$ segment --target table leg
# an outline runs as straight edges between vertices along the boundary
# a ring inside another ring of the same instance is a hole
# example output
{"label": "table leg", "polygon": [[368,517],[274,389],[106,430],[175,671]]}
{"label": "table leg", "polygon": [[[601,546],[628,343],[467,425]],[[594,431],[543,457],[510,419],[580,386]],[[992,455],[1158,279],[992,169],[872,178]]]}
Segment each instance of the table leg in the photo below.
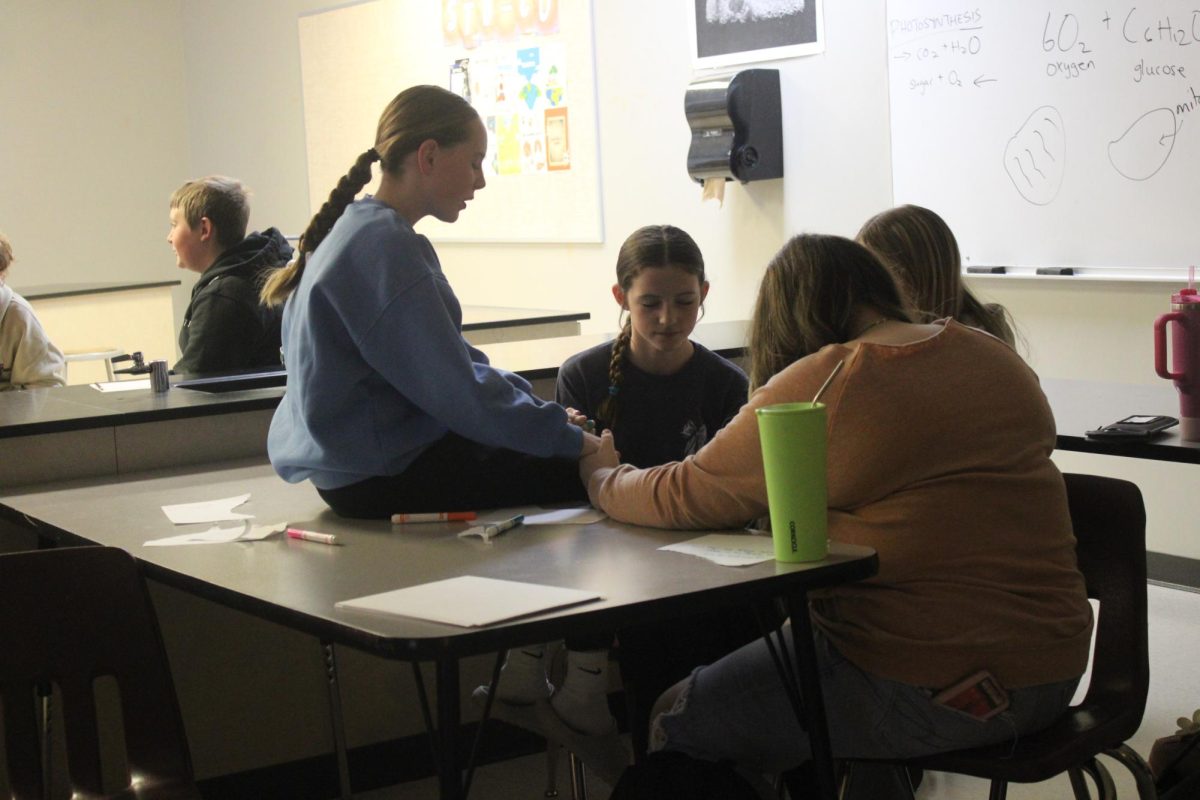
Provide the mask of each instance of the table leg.
{"label": "table leg", "polygon": [[825,709],[821,691],[817,658],[808,606],[807,593],[802,591],[787,598],[788,612],[791,622],[794,647],[795,663],[803,707],[796,710],[802,724],[808,732],[819,796],[825,800],[836,800],[836,786]]}
{"label": "table leg", "polygon": [[437,659],[437,722],[439,797],[443,800],[465,800],[463,781],[458,763],[457,734],[460,725],[459,670],[458,659],[448,656]]}
{"label": "table leg", "polygon": [[340,800],[349,800],[353,797],[351,787],[348,763],[348,753],[335,652],[333,643],[322,640],[321,644],[325,669],[333,739],[338,773]]}

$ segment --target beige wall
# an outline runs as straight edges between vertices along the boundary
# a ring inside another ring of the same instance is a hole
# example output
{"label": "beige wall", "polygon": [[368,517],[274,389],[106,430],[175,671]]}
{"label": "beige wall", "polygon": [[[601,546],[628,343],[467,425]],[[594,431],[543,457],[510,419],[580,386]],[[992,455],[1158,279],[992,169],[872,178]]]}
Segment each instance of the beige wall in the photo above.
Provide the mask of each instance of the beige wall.
{"label": "beige wall", "polygon": [[0,193],[0,227],[13,242],[17,262],[9,274],[11,286],[83,281],[142,280],[178,277],[166,240],[167,197],[190,168],[180,3],[176,0],[0,0],[0,171],[5,189]]}

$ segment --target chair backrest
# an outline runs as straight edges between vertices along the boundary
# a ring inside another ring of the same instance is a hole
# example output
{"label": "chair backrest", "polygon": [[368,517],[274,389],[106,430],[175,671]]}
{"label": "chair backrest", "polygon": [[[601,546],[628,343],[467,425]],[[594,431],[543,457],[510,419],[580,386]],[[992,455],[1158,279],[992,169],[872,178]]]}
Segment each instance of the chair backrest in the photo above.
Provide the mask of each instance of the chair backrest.
{"label": "chair backrest", "polygon": [[1065,478],[1079,566],[1084,576],[1089,597],[1099,600],[1100,606],[1091,679],[1085,699],[1078,710],[1086,711],[1089,706],[1121,707],[1123,741],[1137,730],[1144,712],[1149,680],[1145,531],[1145,511],[1141,493],[1135,484],[1117,479],[1083,474],[1065,474]]}
{"label": "chair backrest", "polygon": [[[3,706],[6,765],[13,798],[42,798],[42,766],[37,695],[40,687],[52,686],[60,696],[68,775],[72,796],[101,797],[124,792],[123,797],[153,797],[155,786],[191,787],[193,774],[182,721],[156,619],[135,560],[122,550],[102,546],[53,549],[0,555],[0,700]],[[111,765],[103,765],[101,739],[109,736],[98,729],[95,682],[103,678],[116,682],[126,765],[138,784],[131,792],[130,774],[124,775],[124,786],[103,786],[105,780],[114,783]]]}

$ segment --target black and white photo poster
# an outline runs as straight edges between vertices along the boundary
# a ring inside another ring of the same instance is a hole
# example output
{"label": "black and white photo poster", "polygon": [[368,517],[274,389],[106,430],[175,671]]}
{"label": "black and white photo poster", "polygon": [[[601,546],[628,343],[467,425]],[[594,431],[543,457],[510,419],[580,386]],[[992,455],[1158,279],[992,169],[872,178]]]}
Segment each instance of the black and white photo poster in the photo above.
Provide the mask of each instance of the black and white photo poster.
{"label": "black and white photo poster", "polygon": [[704,68],[768,61],[823,52],[821,0],[694,0],[694,15],[695,67]]}

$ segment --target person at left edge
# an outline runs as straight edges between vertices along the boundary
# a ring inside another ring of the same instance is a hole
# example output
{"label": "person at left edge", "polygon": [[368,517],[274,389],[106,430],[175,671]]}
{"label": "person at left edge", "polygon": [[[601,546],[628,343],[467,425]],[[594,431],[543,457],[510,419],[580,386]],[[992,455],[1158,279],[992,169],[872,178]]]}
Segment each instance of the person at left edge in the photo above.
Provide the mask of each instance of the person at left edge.
{"label": "person at left edge", "polygon": [[[594,451],[600,441],[570,422],[563,407],[536,398],[524,378],[491,366],[486,356],[466,342],[461,333],[461,308],[429,241],[412,227],[427,215],[452,224],[484,183],[483,166],[488,134],[474,109],[461,97],[435,86],[414,86],[397,95],[382,113],[374,146],[361,154],[301,236],[299,259],[273,274],[262,291],[266,303],[283,303],[283,349],[288,371],[286,393],[274,416],[268,438],[268,453],[277,472],[288,481],[310,480],[335,513],[349,517],[388,518],[391,514],[489,508],[587,499],[578,474],[578,458]],[[355,195],[370,181],[374,161],[381,161],[382,175],[377,194],[354,201]]]}
{"label": "person at left edge", "polygon": [[201,274],[193,290],[179,335],[180,359],[172,366],[175,373],[202,374],[280,365],[280,321],[278,312],[259,303],[259,290],[271,270],[287,263],[294,251],[279,231],[274,228],[246,235],[249,213],[248,192],[239,181],[221,176],[211,176],[184,183],[170,198],[170,228],[167,240],[176,254],[178,267]]}
{"label": "person at left edge", "polygon": [[63,352],[51,341],[38,320],[31,305],[19,294],[6,285],[8,270],[14,260],[12,246],[4,234],[0,232],[0,391],[42,387],[57,387],[65,385],[65,361]]}

